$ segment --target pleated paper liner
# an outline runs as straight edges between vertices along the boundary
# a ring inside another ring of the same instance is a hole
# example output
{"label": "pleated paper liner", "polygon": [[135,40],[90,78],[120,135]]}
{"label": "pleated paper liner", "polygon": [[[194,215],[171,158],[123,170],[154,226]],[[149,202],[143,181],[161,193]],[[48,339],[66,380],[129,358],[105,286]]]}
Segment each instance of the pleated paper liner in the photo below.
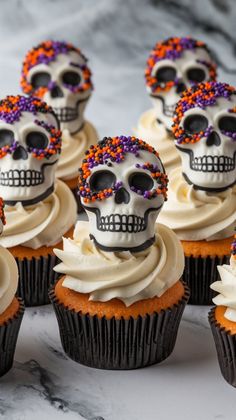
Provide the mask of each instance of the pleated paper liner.
{"label": "pleated paper liner", "polygon": [[45,305],[50,303],[48,295],[48,291],[51,285],[55,283],[60,275],[61,274],[56,273],[53,269],[60,261],[55,255],[49,254],[46,256],[41,256],[37,258],[33,257],[30,259],[25,258],[23,259],[15,258],[18,266],[19,274],[19,281],[18,286],[17,295],[23,299],[26,307],[33,306]]}
{"label": "pleated paper liner", "polygon": [[127,320],[123,318],[119,319],[112,318],[108,319],[95,316],[86,315],[70,310],[58,301],[54,291],[54,285],[50,290],[49,295],[57,317],[62,345],[66,354],[75,361],[84,365],[96,368],[117,370],[128,369],[135,369],[158,363],[166,359],[173,351],[182,314],[189,298],[189,288],[184,284],[184,295],[178,303],[167,309],[156,313],[135,319],[131,317]]}
{"label": "pleated paper liner", "polygon": [[0,377],[7,373],[11,368],[13,364],[14,357],[17,339],[22,319],[24,312],[24,305],[22,300],[18,299],[20,304],[19,308],[17,312],[14,317],[8,320],[7,322],[0,326]]}
{"label": "pleated paper liner", "polygon": [[219,279],[219,274],[217,269],[217,265],[228,264],[229,262],[229,256],[217,257],[219,256],[209,257],[194,257],[190,256],[190,257],[185,256],[185,267],[183,275],[183,281],[186,282],[190,289],[190,295],[189,304],[200,305],[212,305],[212,299],[217,293],[210,288],[211,284]]}
{"label": "pleated paper liner", "polygon": [[236,334],[232,334],[223,327],[216,321],[215,316],[215,308],[212,308],[209,313],[208,319],[210,324],[214,339],[219,363],[221,372],[224,378],[228,383],[234,387],[236,387]]}

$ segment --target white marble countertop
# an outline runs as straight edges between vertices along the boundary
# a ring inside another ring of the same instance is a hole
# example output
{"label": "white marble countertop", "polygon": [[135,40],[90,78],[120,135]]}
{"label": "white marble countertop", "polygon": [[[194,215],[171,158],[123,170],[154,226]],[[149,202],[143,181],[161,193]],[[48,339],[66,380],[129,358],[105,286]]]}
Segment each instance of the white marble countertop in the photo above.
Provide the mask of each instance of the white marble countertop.
{"label": "white marble countertop", "polygon": [[[44,419],[129,420],[183,420],[211,420],[215,419],[236,420],[236,407],[235,390],[224,381],[220,373],[212,336],[207,321],[208,308],[187,306],[183,317],[175,349],[172,355],[162,364],[135,371],[100,371],[78,365],[65,356],[60,343],[56,319],[51,306],[26,310],[19,336],[13,370],[0,380],[0,418],[6,420],[38,420]],[[235,33],[236,5],[234,0],[78,0],[12,0],[7,2],[0,0],[0,96],[19,93],[19,74],[24,53],[33,45],[46,38],[63,39],[76,43],[88,55],[94,75],[95,90],[85,115],[96,125],[101,137],[107,135],[130,134],[140,114],[150,106],[145,90],[143,72],[147,55],[157,40],[174,35],[191,35],[208,43],[215,53],[219,64],[220,80],[235,84],[236,68],[236,40]]]}
{"label": "white marble countertop", "polygon": [[182,320],[175,349],[171,356],[161,364],[138,370],[128,371],[105,371],[84,367],[67,358],[64,354],[61,346],[56,319],[52,307],[48,306],[37,308],[28,308],[24,316],[16,351],[14,367],[0,382],[0,418],[8,420],[41,420],[43,414],[46,419],[127,420],[169,420],[173,419],[178,420],[186,419],[191,420],[235,420],[236,401],[234,388],[228,385],[221,376],[217,362],[213,339],[207,321],[208,308],[188,306]]}

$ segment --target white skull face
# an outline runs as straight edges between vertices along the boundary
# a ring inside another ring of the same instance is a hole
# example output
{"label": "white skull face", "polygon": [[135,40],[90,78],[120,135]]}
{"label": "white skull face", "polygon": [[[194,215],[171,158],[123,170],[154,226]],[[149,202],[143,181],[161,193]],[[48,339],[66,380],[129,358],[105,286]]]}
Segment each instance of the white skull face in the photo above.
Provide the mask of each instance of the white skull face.
{"label": "white skull face", "polygon": [[189,183],[194,185],[196,189],[201,189],[207,191],[222,191],[233,185],[236,181],[236,113],[228,111],[236,106],[236,95],[232,95],[231,98],[217,98],[215,105],[208,106],[203,109],[197,106],[185,112],[180,122],[180,126],[183,130],[184,135],[190,136],[202,133],[199,141],[192,143],[175,143],[181,155],[183,175]]}
{"label": "white skull face", "polygon": [[147,87],[149,93],[153,103],[157,111],[158,119],[165,125],[168,130],[171,130],[172,121],[175,107],[183,91],[197,83],[207,81],[212,79],[212,75],[210,71],[214,66],[212,59],[207,51],[203,48],[197,48],[194,50],[185,50],[179,58],[172,59],[165,58],[157,62],[152,69],[151,76],[156,79],[156,81],[161,88],[158,92],[152,92],[151,88]]}
{"label": "white skull face", "polygon": [[0,119],[0,190],[6,204],[13,205],[19,201],[24,205],[28,205],[36,203],[44,199],[53,192],[55,176],[56,165],[60,148],[55,148],[60,140],[59,136],[53,144],[52,137],[54,138],[61,133],[56,129],[57,121],[55,116],[51,113],[44,113],[38,112],[34,114],[30,112],[22,112],[19,119],[11,123]]}
{"label": "white skull face", "polygon": [[[87,60],[79,51],[72,50],[64,43],[49,41],[40,45],[27,54],[24,64],[21,83],[24,92],[40,98],[52,107],[60,122],[60,126],[62,130],[67,130],[73,135],[82,128],[84,121],[84,111],[92,91],[91,74],[89,69],[86,64]],[[38,56],[36,64],[32,65],[28,62],[33,50],[37,52],[40,48],[42,54]],[[52,59],[47,59],[46,55],[49,48],[53,55]]]}
{"label": "white skull face", "polygon": [[[93,168],[87,181],[87,185],[92,192],[98,193],[98,198],[93,201],[87,202],[81,194],[81,199],[89,218],[91,236],[100,248],[107,251],[122,250],[140,251],[150,246],[153,242],[155,238],[154,227],[156,219],[165,200],[164,194],[159,193],[148,199],[149,194],[163,185],[160,180],[152,177],[150,171],[147,166],[154,168],[151,172],[160,173],[165,180],[165,187],[167,182],[163,166],[159,158],[149,151],[140,150],[137,157],[131,153],[127,153],[123,161],[119,162],[110,162],[98,165]],[[101,192],[105,198],[100,200],[99,195]]]}

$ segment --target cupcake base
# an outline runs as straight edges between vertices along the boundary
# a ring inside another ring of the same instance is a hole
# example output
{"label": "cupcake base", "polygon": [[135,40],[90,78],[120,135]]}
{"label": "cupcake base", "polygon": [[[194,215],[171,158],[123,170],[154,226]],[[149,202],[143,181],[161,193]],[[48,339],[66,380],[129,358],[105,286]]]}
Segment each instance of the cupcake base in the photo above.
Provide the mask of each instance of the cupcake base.
{"label": "cupcake base", "polygon": [[11,368],[13,364],[14,357],[17,339],[22,319],[24,312],[24,305],[22,300],[18,298],[17,303],[17,310],[15,314],[11,317],[5,321],[0,323],[0,377],[6,374]]}
{"label": "cupcake base", "polygon": [[233,239],[231,238],[233,237],[222,240],[212,241],[181,241],[184,249],[185,257],[185,267],[183,275],[183,281],[186,282],[190,289],[190,295],[189,304],[198,305],[212,305],[212,299],[216,296],[216,292],[211,289],[210,286],[213,282],[219,280],[219,274],[217,269],[217,265],[228,264],[230,256],[230,247]]}
{"label": "cupcake base", "polygon": [[219,274],[217,269],[217,265],[228,264],[229,262],[229,256],[217,257],[194,257],[185,257],[185,267],[183,275],[183,279],[188,285],[191,291],[190,295],[189,304],[198,305],[212,305],[212,299],[216,296],[216,292],[211,289],[210,286],[215,281],[219,280]]}
{"label": "cupcake base", "polygon": [[73,194],[77,204],[77,213],[80,213],[84,211],[84,209],[81,203],[80,197],[78,194],[78,176],[74,178],[69,180],[64,180],[62,179],[71,190]]}
{"label": "cupcake base", "polygon": [[216,347],[217,354],[221,372],[224,378],[228,383],[234,387],[236,387],[236,334],[232,334],[223,327],[217,320],[215,314],[216,309],[215,307],[210,310],[209,315],[209,321],[213,335]]}
{"label": "cupcake base", "polygon": [[[55,284],[59,276],[53,269],[55,265],[59,263],[60,261],[53,252],[54,247],[62,249],[64,243],[60,242],[54,246],[50,247],[45,246],[35,250],[23,246],[19,246],[11,248],[9,250],[16,260],[19,272],[19,279],[17,295],[23,299],[26,307],[36,306],[48,304],[50,303],[48,296],[48,291],[51,285]],[[73,238],[73,227],[63,236]]]}
{"label": "cupcake base", "polygon": [[72,359],[77,362],[87,366],[102,369],[124,370],[131,369],[135,369],[158,363],[166,359],[173,351],[182,314],[189,297],[189,292],[188,287],[184,284],[184,292],[180,300],[169,308],[143,316],[116,319],[114,316],[109,319],[104,316],[100,318],[96,315],[83,314],[70,309],[59,302],[55,292],[55,285],[51,288],[49,296],[54,308],[58,321],[62,345],[66,354]]}

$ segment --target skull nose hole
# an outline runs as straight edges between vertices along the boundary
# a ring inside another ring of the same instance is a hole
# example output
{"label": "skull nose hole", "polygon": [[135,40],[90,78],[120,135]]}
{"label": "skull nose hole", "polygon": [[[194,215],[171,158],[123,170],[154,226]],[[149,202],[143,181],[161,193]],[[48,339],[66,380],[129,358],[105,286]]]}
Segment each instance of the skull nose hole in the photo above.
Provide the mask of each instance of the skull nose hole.
{"label": "skull nose hole", "polygon": [[184,92],[182,91],[186,90],[187,87],[186,86],[183,82],[179,82],[176,86],[176,93],[179,93],[177,94]]}
{"label": "skull nose hole", "polygon": [[15,151],[14,151],[12,156],[14,160],[19,160],[21,159],[26,160],[28,157],[28,153],[25,149],[24,147],[20,146],[19,145]]}
{"label": "skull nose hole", "polygon": [[219,146],[221,144],[221,140],[219,135],[214,131],[212,131],[208,137],[206,141],[207,146],[214,146],[212,145]]}
{"label": "skull nose hole", "polygon": [[121,188],[116,192],[115,197],[115,201],[117,204],[121,204],[123,203],[128,204],[130,200],[130,195],[126,189],[125,188]]}
{"label": "skull nose hole", "polygon": [[55,85],[56,86],[53,86],[50,92],[52,98],[64,97],[62,96],[64,96],[62,91],[59,86]]}

